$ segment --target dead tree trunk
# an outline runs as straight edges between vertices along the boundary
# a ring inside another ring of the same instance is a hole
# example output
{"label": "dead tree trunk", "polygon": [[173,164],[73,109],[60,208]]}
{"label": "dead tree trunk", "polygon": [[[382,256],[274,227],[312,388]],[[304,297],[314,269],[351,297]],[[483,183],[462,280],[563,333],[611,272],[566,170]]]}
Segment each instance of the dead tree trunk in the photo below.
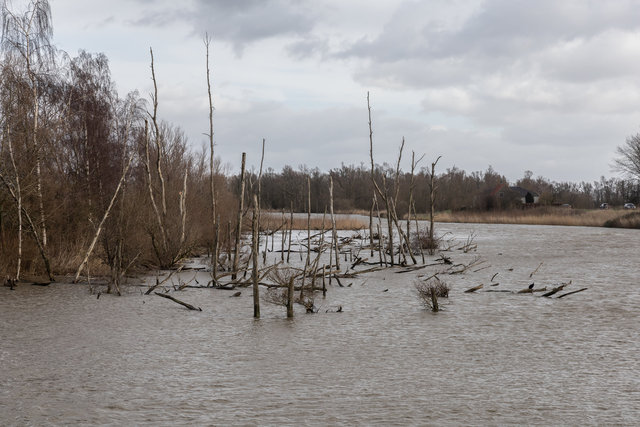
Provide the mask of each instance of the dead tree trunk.
{"label": "dead tree trunk", "polygon": [[254,318],[260,318],[259,289],[259,275],[258,271],[259,267],[258,263],[259,241],[259,210],[258,197],[254,194],[253,200],[254,208],[252,222],[252,257],[253,265],[252,272],[253,294]]}
{"label": "dead tree trunk", "polygon": [[433,255],[438,246],[435,244],[434,235],[434,219],[435,199],[436,195],[435,174],[435,167],[441,156],[439,156],[436,161],[431,164],[431,170],[429,176],[429,182],[430,186],[429,199],[430,214],[429,219],[430,224],[429,229],[429,240],[428,245],[429,254]]}
{"label": "dead tree trunk", "polygon": [[[147,185],[151,203],[156,217],[162,240],[162,246],[164,253],[168,253],[168,242],[166,230],[156,202],[153,187],[153,182],[151,170],[150,159],[149,135],[148,128],[148,121],[145,119],[145,131],[144,135],[145,151],[145,160],[144,162],[147,175]],[[158,258],[161,259],[160,254],[157,254]]]}
{"label": "dead tree trunk", "polygon": [[290,218],[289,235],[288,239],[287,258],[287,263],[291,262],[290,261],[290,257],[292,240],[292,234],[294,217],[293,212],[293,201],[291,201],[290,206]]}
{"label": "dead tree trunk", "polygon": [[179,195],[179,203],[181,219],[181,227],[180,248],[183,249],[186,239],[186,224],[187,210],[186,206],[187,186],[187,181],[189,168],[186,168],[185,170],[183,182],[183,188]]}
{"label": "dead tree trunk", "polygon": [[[210,186],[211,208],[211,217],[214,241],[212,246],[216,247],[211,249],[213,253],[217,252],[217,226],[216,206],[215,183],[215,171],[214,140],[213,117],[213,106],[211,86],[209,60],[209,48],[211,40],[207,33],[205,35],[204,42],[206,50],[206,71],[208,95],[209,107],[209,135],[210,163]],[[216,278],[215,275],[217,259],[212,257],[212,279],[215,283]]]}
{"label": "dead tree trunk", "polygon": [[332,226],[332,243],[334,246],[334,252],[336,265],[336,269],[340,270],[339,248],[338,241],[334,211],[334,205],[333,184],[333,180],[330,175],[330,211]]}
{"label": "dead tree trunk", "polygon": [[294,311],[293,307],[294,299],[294,286],[295,276],[291,276],[289,279],[288,283],[287,300],[287,318],[293,318],[294,316]]}
{"label": "dead tree trunk", "polygon": [[157,119],[158,99],[157,83],[155,75],[154,60],[152,48],[150,48],[152,80],[154,88],[154,92],[152,97],[153,105],[152,123],[154,127],[154,139],[156,146],[156,171],[160,180],[162,209],[163,219],[166,219],[167,212],[166,195],[166,188],[164,176],[162,170],[162,162],[164,154],[163,145],[164,145],[160,134],[159,127]]}
{"label": "dead tree trunk", "polygon": [[242,224],[244,205],[245,176],[246,153],[243,152],[242,155],[241,170],[240,181],[240,194],[239,207],[237,217],[236,236],[233,261],[232,280],[236,279],[238,271],[239,255],[240,246],[242,229]]}
{"label": "dead tree trunk", "polygon": [[373,211],[375,202],[374,201],[372,197],[372,202],[369,213],[369,230],[370,252],[370,256],[373,257],[374,255],[374,248],[373,227]]}

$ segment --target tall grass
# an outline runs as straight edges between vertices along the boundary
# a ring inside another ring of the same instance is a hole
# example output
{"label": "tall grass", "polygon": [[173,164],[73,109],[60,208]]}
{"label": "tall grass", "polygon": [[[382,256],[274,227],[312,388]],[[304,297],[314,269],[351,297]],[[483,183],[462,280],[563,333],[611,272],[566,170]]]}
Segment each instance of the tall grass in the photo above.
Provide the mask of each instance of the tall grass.
{"label": "tall grass", "polygon": [[547,225],[582,226],[602,227],[607,223],[614,224],[609,226],[619,227],[624,225],[614,225],[617,224],[625,224],[629,228],[637,228],[640,224],[636,216],[635,227],[629,227],[635,221],[629,220],[615,222],[615,220],[630,215],[627,211],[608,209],[610,210],[589,210],[548,207],[541,207],[532,209],[484,212],[467,211],[453,212],[442,212],[437,214],[436,220],[440,222],[516,224]]}

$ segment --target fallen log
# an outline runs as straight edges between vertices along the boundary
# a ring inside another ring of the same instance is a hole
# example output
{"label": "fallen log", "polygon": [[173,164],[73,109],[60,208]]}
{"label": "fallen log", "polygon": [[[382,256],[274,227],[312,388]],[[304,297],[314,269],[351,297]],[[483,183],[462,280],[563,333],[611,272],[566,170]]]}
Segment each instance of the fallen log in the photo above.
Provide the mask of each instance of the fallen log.
{"label": "fallen log", "polygon": [[466,293],[472,293],[478,290],[483,288],[483,286],[485,285],[481,284],[474,287],[468,289],[463,292]]}
{"label": "fallen log", "polygon": [[169,299],[181,305],[182,305],[190,310],[198,311],[202,311],[202,309],[198,307],[196,307],[192,305],[182,301],[169,295],[156,292],[153,293],[158,296]]}
{"label": "fallen log", "polygon": [[563,289],[564,289],[564,287],[568,285],[568,283],[566,284],[562,284],[551,289],[552,290],[542,295],[542,297],[549,297],[553,295]]}
{"label": "fallen log", "polygon": [[542,292],[546,291],[546,287],[535,289],[531,287],[532,288],[526,288],[521,290],[516,293],[521,294],[538,292]]}
{"label": "fallen log", "polygon": [[563,294],[557,297],[557,299],[562,298],[566,296],[581,292],[586,290],[589,289],[585,287],[578,290],[566,293]]}

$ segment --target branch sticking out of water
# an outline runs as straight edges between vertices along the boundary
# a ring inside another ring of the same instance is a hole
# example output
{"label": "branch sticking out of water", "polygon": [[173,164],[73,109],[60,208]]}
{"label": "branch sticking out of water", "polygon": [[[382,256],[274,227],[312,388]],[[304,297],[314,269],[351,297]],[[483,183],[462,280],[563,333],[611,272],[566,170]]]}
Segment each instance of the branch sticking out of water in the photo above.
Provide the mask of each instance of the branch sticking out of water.
{"label": "branch sticking out of water", "polygon": [[202,309],[198,307],[196,307],[192,305],[177,299],[169,295],[156,292],[153,293],[158,296],[169,299],[181,305],[182,305],[190,310],[198,311],[202,311]]}
{"label": "branch sticking out of water", "polygon": [[538,271],[543,264],[543,262],[541,262],[536,269],[532,272],[530,274],[529,278],[532,278],[534,274]]}

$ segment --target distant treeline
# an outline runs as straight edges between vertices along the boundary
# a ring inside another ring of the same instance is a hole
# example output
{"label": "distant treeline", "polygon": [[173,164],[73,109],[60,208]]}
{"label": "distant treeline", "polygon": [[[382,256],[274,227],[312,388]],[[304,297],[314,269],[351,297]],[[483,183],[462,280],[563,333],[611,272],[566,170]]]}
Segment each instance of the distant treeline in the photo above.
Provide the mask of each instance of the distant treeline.
{"label": "distant treeline", "polygon": [[[518,186],[538,195],[537,204],[545,206],[557,206],[568,204],[575,208],[586,209],[596,208],[605,202],[614,207],[629,202],[637,204],[640,200],[640,184],[636,181],[602,177],[599,181],[574,183],[570,182],[554,182],[541,177],[534,178],[532,172],[526,171],[523,177],[515,182],[509,183],[505,177],[489,166],[486,171],[467,172],[454,167],[438,174],[436,179],[437,195],[435,206],[436,210],[485,210],[518,208],[523,204],[520,195],[510,190],[509,186]],[[329,204],[329,179],[334,178],[334,208],[342,212],[359,211],[370,211],[373,191],[370,166],[362,164],[358,166],[344,164],[339,168],[332,169],[328,172],[301,167],[297,171],[287,165],[279,173],[270,168],[262,175],[262,206],[266,209],[307,211],[307,177],[309,177],[312,196],[311,211],[321,214]],[[417,213],[427,212],[429,200],[429,171],[425,167],[414,173],[414,196]],[[411,174],[401,171],[398,175],[399,185],[398,214],[405,215],[408,211],[409,188],[411,181]],[[389,187],[393,186],[396,173],[395,166],[376,164],[375,173],[381,183],[383,174]],[[251,181],[256,182],[255,175]]]}

